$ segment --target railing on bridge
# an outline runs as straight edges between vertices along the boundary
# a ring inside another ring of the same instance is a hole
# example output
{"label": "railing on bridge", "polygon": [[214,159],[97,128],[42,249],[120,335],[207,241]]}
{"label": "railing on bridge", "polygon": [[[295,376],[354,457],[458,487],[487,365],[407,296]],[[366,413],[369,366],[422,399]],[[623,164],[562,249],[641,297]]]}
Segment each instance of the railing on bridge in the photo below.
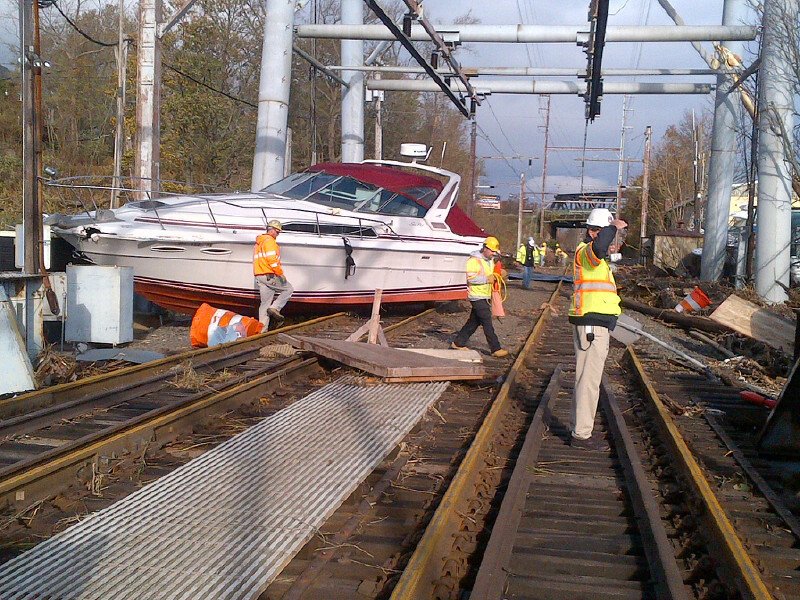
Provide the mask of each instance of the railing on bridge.
{"label": "railing on bridge", "polygon": [[551,220],[558,220],[585,219],[593,208],[606,208],[613,211],[616,209],[616,192],[608,192],[590,192],[567,194],[556,194],[554,200],[547,205],[547,210],[551,214]]}

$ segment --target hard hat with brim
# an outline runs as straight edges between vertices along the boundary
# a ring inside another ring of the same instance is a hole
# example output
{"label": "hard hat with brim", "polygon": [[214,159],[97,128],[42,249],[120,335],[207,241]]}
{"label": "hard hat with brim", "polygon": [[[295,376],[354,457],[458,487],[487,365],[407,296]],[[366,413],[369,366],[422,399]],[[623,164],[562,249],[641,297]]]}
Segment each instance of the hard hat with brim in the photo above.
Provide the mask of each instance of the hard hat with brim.
{"label": "hard hat with brim", "polygon": [[484,246],[488,248],[494,252],[500,252],[500,245],[499,240],[495,237],[489,235],[484,242]]}
{"label": "hard hat with brim", "polygon": [[267,226],[268,228],[272,228],[278,231],[282,231],[282,225],[280,221],[278,220],[272,220],[268,222]]}
{"label": "hard hat with brim", "polygon": [[603,208],[596,208],[591,210],[586,222],[586,225],[590,227],[605,227],[611,224],[614,218],[610,210]]}

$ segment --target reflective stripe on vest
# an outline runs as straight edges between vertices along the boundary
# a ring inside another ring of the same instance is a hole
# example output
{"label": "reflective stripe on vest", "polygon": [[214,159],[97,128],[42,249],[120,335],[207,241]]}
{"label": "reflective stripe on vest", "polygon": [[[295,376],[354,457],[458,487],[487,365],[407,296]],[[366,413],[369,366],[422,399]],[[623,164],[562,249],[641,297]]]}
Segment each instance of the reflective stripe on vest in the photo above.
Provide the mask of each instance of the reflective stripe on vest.
{"label": "reflective stripe on vest", "polygon": [[615,315],[621,314],[620,301],[612,272],[607,262],[594,256],[591,245],[584,242],[577,247],[573,265],[574,289],[569,316],[582,316],[588,313]]}
{"label": "reflective stripe on vest", "polygon": [[494,267],[493,261],[488,261],[471,255],[466,264],[468,292],[468,300],[474,300],[487,299],[491,298],[491,285],[488,281],[488,277],[493,273]]}

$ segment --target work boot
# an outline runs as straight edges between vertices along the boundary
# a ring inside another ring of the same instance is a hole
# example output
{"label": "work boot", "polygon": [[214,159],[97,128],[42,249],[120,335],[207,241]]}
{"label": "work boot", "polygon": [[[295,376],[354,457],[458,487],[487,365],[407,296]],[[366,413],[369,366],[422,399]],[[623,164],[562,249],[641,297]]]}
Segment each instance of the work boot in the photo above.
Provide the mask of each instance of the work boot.
{"label": "work boot", "polygon": [[492,356],[497,358],[501,358],[505,357],[509,355],[509,352],[502,348],[495,351],[491,354]]}
{"label": "work boot", "polygon": [[276,327],[277,326],[284,322],[286,318],[276,309],[271,307],[267,309],[267,313],[271,319],[275,322]]}
{"label": "work boot", "polygon": [[451,342],[450,347],[451,349],[460,350],[468,350],[468,348],[464,346],[460,346],[455,343],[456,342]]}
{"label": "work boot", "polygon": [[586,439],[582,439],[571,436],[570,439],[570,446],[578,449],[590,451],[605,452],[609,450],[609,446],[606,441],[595,436]]}

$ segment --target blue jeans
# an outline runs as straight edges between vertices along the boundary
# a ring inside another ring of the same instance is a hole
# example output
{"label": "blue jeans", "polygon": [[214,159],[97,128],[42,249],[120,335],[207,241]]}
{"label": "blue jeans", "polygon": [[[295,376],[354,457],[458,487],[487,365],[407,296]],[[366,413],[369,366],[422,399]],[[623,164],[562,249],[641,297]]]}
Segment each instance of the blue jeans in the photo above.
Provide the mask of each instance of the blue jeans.
{"label": "blue jeans", "polygon": [[533,266],[523,266],[523,287],[527,289],[530,287],[533,271],[534,271]]}

